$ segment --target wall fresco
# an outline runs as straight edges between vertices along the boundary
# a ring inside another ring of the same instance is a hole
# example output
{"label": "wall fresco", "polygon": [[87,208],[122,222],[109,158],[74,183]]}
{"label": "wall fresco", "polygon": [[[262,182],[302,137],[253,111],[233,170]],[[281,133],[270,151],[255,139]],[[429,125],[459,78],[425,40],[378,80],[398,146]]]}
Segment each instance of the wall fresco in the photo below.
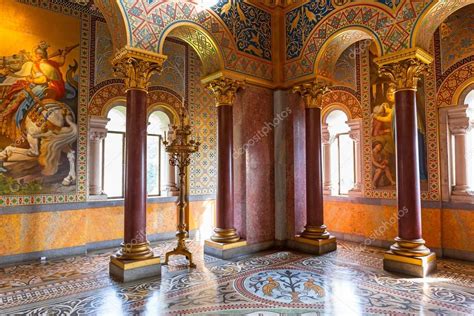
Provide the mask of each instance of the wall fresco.
{"label": "wall fresco", "polygon": [[[31,194],[76,193],[76,142],[78,135],[77,118],[78,114],[79,64],[80,56],[79,52],[81,21],[76,18],[66,16],[36,8],[25,9],[25,5],[9,1],[2,1],[0,16],[2,23],[0,34],[0,55],[3,61],[0,67],[0,159],[2,166],[0,172],[0,195],[26,195]],[[57,22],[54,28],[43,22],[51,19]],[[16,19],[21,12],[23,20]],[[66,34],[61,29],[69,29]]]}

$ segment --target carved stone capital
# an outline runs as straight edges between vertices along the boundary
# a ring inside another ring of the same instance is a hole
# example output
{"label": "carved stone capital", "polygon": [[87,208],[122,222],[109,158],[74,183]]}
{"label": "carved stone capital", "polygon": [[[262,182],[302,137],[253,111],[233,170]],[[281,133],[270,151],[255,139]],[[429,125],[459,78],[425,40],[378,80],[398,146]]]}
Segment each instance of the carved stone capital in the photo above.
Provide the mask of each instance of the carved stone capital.
{"label": "carved stone capital", "polygon": [[91,141],[94,141],[99,142],[104,139],[107,135],[107,129],[91,129],[89,132],[89,137]]}
{"label": "carved stone capital", "polygon": [[97,116],[91,116],[89,119],[89,137],[91,141],[100,141],[106,137],[107,135],[107,130],[106,126],[110,119],[106,118]]}
{"label": "carved stone capital", "polygon": [[433,58],[426,52],[418,48],[413,48],[396,52],[398,53],[391,54],[377,58],[373,61],[379,66],[379,76],[384,76],[389,78],[395,86],[396,91],[403,90],[417,90],[417,86],[421,76],[427,73],[429,69],[428,65],[432,62]]}
{"label": "carved stone capital", "polygon": [[356,143],[359,143],[361,139],[361,132],[362,120],[360,119],[354,119],[347,122],[347,123],[350,129],[349,133],[349,137]]}
{"label": "carved stone capital", "polygon": [[448,110],[448,123],[450,131],[454,135],[464,135],[470,131],[474,126],[474,110],[467,107],[458,107],[453,109]]}
{"label": "carved stone capital", "polygon": [[330,145],[334,140],[333,136],[332,138],[329,132],[326,127],[326,129],[323,129],[322,132],[321,137],[323,146],[324,145]]}
{"label": "carved stone capital", "polygon": [[292,90],[293,93],[298,93],[303,98],[306,108],[322,108],[322,98],[324,94],[330,92],[328,85],[324,82],[316,80],[314,81],[294,86]]}
{"label": "carved stone capital", "polygon": [[216,102],[216,106],[231,106],[234,104],[235,98],[237,91],[245,84],[241,81],[239,81],[229,78],[225,77],[221,77],[211,81],[207,83],[207,88],[211,91],[215,98]]}
{"label": "carved stone capital", "polygon": [[150,79],[153,74],[161,72],[163,64],[167,57],[163,55],[136,48],[128,47],[123,47],[112,60],[113,69],[115,77],[123,78],[125,82],[125,90],[134,89],[147,91],[150,83]]}

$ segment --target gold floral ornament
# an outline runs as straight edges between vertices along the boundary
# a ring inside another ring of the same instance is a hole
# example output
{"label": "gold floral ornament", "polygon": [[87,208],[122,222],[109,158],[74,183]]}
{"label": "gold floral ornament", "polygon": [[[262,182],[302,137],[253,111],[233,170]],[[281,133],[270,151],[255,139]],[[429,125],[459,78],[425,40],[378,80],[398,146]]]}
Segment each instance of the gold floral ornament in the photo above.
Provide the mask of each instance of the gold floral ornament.
{"label": "gold floral ornament", "polygon": [[243,82],[228,78],[222,77],[211,81],[207,84],[207,88],[212,92],[216,99],[216,106],[221,106],[226,105],[230,106],[234,104],[236,93],[243,86]]}
{"label": "gold floral ornament", "polygon": [[311,82],[300,84],[302,85],[297,85],[293,87],[292,92],[300,94],[304,101],[306,108],[322,108],[322,101],[323,95],[330,92],[329,85],[325,82],[316,80]]}
{"label": "gold floral ornament", "polygon": [[123,78],[125,82],[125,90],[134,89],[147,91],[150,84],[150,79],[153,74],[161,72],[165,61],[167,57],[163,55],[136,48],[128,47],[123,47],[112,60],[113,69],[115,77]]}
{"label": "gold floral ornament", "polygon": [[373,61],[379,66],[379,76],[384,76],[389,78],[395,85],[396,91],[401,90],[417,90],[417,86],[421,76],[428,73],[428,65],[433,61],[433,57],[423,50],[419,48],[413,48],[404,50],[391,54],[377,58]]}

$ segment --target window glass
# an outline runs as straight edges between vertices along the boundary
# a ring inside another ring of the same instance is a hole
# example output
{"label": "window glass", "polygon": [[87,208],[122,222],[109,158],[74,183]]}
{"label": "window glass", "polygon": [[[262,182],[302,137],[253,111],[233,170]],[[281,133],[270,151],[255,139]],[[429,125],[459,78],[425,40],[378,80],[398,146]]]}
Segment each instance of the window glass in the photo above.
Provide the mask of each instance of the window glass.
{"label": "window glass", "polygon": [[123,146],[124,144],[124,133],[109,131],[106,138],[104,140],[104,165],[103,169],[104,175],[104,193],[110,198],[123,197],[123,180],[124,176],[123,171],[124,156],[123,158],[124,150]]}
{"label": "window glass", "polygon": [[342,195],[348,194],[349,190],[353,188],[354,184],[354,145],[353,140],[349,137],[348,133],[350,129],[347,123],[348,117],[342,110],[333,110],[326,116],[326,122],[330,136],[333,140],[330,147],[330,154],[331,158],[330,169],[331,183],[333,187],[333,192]]}
{"label": "window glass", "polygon": [[474,108],[474,89],[472,90],[466,95],[465,99],[464,104],[467,104],[470,108]]}

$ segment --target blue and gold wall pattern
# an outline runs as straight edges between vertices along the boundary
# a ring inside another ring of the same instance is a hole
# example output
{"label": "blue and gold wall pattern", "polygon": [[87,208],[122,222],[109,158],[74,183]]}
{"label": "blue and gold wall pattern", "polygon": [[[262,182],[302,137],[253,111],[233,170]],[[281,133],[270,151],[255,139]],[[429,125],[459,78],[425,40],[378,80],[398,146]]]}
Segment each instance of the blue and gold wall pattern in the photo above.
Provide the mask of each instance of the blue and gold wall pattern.
{"label": "blue and gold wall pattern", "polygon": [[271,14],[265,11],[240,0],[220,0],[217,5],[212,8],[224,22],[235,38],[238,50],[267,60],[272,60],[272,51]]}
{"label": "blue and gold wall pattern", "polygon": [[320,21],[327,15],[335,9],[335,6],[333,5],[331,0],[322,0],[318,1],[311,1],[287,13],[285,19],[287,36],[286,39],[286,57],[288,61],[299,56],[305,43],[311,32],[319,21]]}

